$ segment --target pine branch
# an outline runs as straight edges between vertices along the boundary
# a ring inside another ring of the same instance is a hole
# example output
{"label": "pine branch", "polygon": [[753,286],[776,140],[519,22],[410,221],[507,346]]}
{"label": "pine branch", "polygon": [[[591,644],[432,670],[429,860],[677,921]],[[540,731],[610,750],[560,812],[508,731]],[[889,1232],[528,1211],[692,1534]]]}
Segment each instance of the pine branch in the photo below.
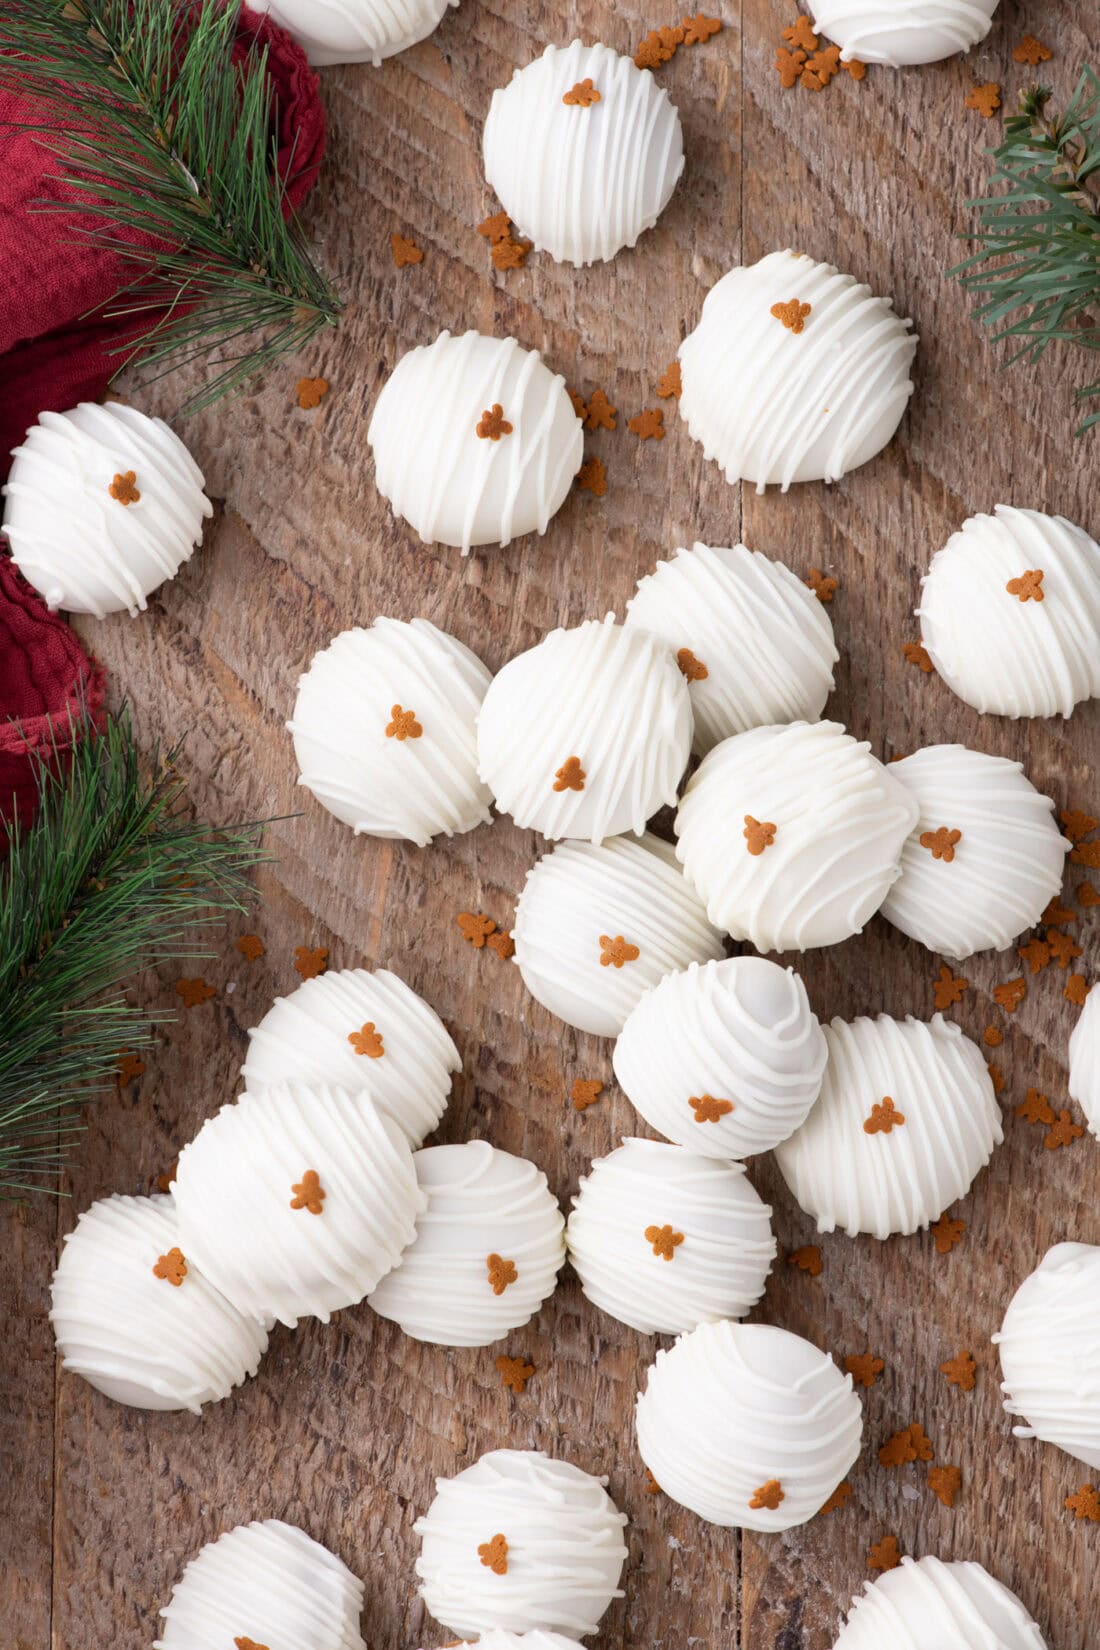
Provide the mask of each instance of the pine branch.
{"label": "pine branch", "polygon": [[224,922],[230,912],[244,910],[252,892],[248,873],[262,858],[257,824],[216,832],[181,815],[182,786],[168,757],[152,779],[146,778],[126,713],[97,733],[84,729],[68,762],[40,766],[40,810],[28,831],[12,830],[8,863],[0,866],[0,1196],[41,1186],[79,1126],[75,1109],[94,1094],[114,1087],[119,1052],[154,1042],[154,1025],[172,1015],[152,1015],[126,1002],[123,986],[136,969],[168,960],[206,956],[195,930]]}
{"label": "pine branch", "polygon": [[[180,410],[192,412],[239,388],[284,352],[301,351],[324,326],[334,324],[341,307],[334,290],[311,261],[300,227],[284,218],[285,186],[278,176],[266,52],[252,49],[242,65],[232,59],[241,0],[5,0],[0,9],[0,90],[9,89],[41,107],[42,120],[19,128],[32,132],[58,165],[50,179],[78,192],[75,197],[42,200],[38,207],[84,220],[76,231],[134,268],[133,279],[101,312],[109,317],[134,319],[136,333],[119,351],[162,372],[199,355],[222,350],[215,374]],[[266,335],[244,347],[239,340],[253,332]]]}
{"label": "pine branch", "polygon": [[[996,329],[994,337],[1019,341],[1009,361],[1036,361],[1052,341],[1065,340],[1090,350],[1100,349],[1100,201],[1095,190],[1100,173],[1100,78],[1087,66],[1062,118],[1049,116],[1050,89],[1037,86],[1022,96],[1020,113],[1006,118],[1004,141],[993,151],[992,183],[1002,187],[998,194],[966,203],[979,211],[980,225],[972,237],[979,249],[952,271],[980,299],[977,317]],[[1100,382],[1077,391],[1078,400],[1100,395]],[[1078,435],[1100,422],[1100,412],[1094,412],[1081,424]]]}

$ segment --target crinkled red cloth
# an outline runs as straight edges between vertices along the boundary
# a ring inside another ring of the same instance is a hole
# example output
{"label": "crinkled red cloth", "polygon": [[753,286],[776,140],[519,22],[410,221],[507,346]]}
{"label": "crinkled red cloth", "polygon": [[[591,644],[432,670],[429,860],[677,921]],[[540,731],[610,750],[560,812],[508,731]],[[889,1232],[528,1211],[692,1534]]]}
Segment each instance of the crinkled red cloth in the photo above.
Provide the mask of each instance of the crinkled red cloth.
{"label": "crinkled red cloth", "polygon": [[71,746],[75,718],[81,719],[82,706],[95,723],[101,719],[104,695],[104,672],[85,652],[75,632],[56,614],[51,613],[4,552],[4,541],[0,539],[0,859],[6,850],[6,827],[16,816],[23,827],[31,822],[37,805],[36,752],[66,752]]}
{"label": "crinkled red cloth", "polygon": [[[5,123],[35,120],[36,106],[7,91],[0,93],[0,477],[7,475],[11,452],[43,410],[66,410],[82,400],[99,400],[123,359],[108,349],[133,330],[134,320],[81,319],[109,300],[134,277],[135,267],[76,233],[89,222],[60,212],[30,210],[35,199],[65,199],[65,189],[47,177],[59,167],[29,132],[5,130]],[[317,79],[300,48],[282,28],[256,14],[243,10],[237,30],[241,57],[254,39],[268,48],[268,68],[277,99],[280,174],[285,178],[288,208],[298,208],[317,177],[325,146],[325,120]],[[0,704],[5,697],[4,666],[0,659]],[[157,316],[146,312],[139,326],[143,332]]]}

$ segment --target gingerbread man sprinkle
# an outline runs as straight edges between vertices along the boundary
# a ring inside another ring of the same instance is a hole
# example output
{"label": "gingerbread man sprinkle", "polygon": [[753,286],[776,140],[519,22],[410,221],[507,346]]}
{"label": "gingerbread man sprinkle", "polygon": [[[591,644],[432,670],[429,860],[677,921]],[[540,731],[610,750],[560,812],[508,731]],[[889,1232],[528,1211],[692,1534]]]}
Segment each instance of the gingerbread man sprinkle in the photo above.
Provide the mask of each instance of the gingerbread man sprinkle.
{"label": "gingerbread man sprinkle", "polygon": [[127,507],[140,501],[142,495],[136,486],[136,472],[131,470],[121,474],[115,474],[109,486],[109,493],[114,500]]}
{"label": "gingerbread man sprinkle", "polygon": [[188,1271],[186,1260],[181,1250],[177,1247],[173,1247],[159,1257],[152,1269],[155,1276],[166,1281],[175,1288],[180,1287]]}
{"label": "gingerbread man sprinkle", "polygon": [[801,334],[804,330],[806,320],[811,313],[812,305],[793,299],[787,302],[777,302],[771,306],[770,314],[782,323],[785,328],[795,334]]}
{"label": "gingerbread man sprinkle", "polygon": [[934,830],[927,830],[921,833],[919,840],[920,846],[929,851],[934,859],[949,863],[953,862],[955,855],[955,849],[962,837],[961,830],[942,826]]}
{"label": "gingerbread man sprinkle", "polygon": [[754,1491],[749,1503],[750,1510],[776,1510],[785,1497],[779,1480],[772,1479],[768,1481]]}
{"label": "gingerbread man sprinkle", "polygon": [[500,1577],[508,1573],[507,1557],[508,1553],[508,1543],[502,1532],[493,1536],[490,1541],[479,1545],[477,1549],[481,1564]]}
{"label": "gingerbread man sprinkle", "polygon": [[653,1254],[667,1262],[673,1261],[676,1248],[684,1243],[684,1234],[677,1232],[668,1224],[661,1226],[654,1225],[647,1226],[644,1233],[645,1239],[652,1247]]}
{"label": "gingerbread man sprinkle", "polygon": [[595,88],[591,78],[586,78],[576,84],[562,96],[563,105],[587,108],[601,101],[601,93]]}
{"label": "gingerbread man sprinkle", "polygon": [[399,703],[391,707],[391,720],[384,729],[386,738],[394,738],[401,744],[407,740],[420,738],[423,733],[423,727],[418,721],[413,711],[404,709]]}
{"label": "gingerbread man sprinkle", "polygon": [[676,657],[678,666],[682,674],[689,682],[706,680],[709,676],[709,669],[702,661],[698,660],[692,651],[686,647],[678,650]]}
{"label": "gingerbread man sprinkle", "polygon": [[556,772],[552,789],[556,792],[573,791],[584,791],[587,774],[578,757],[574,755],[569,757]]}
{"label": "gingerbread man sprinkle", "polygon": [[775,842],[777,827],[774,822],[761,822],[747,814],[744,818],[744,828],[743,835],[746,841],[749,854],[758,857]]}
{"label": "gingerbread man sprinkle", "polygon": [[476,434],[481,439],[486,439],[496,442],[513,432],[513,425],[504,419],[502,404],[494,403],[490,409],[484,410],[476,427]]}
{"label": "gingerbread man sprinkle", "polygon": [[308,1169],[303,1174],[301,1182],[293,1184],[291,1189],[293,1194],[290,1204],[292,1210],[306,1210],[312,1215],[319,1216],[322,1212],[323,1204],[327,1195],[321,1184],[316,1170]]}
{"label": "gingerbread man sprinkle", "polygon": [[613,937],[605,935],[599,935],[599,943],[601,948],[600,965],[604,967],[610,966],[619,969],[638,958],[640,954],[639,947],[629,942],[621,935]]}
{"label": "gingerbread man sprinkle", "polygon": [[701,1124],[718,1122],[724,1116],[728,1115],[735,1109],[733,1102],[727,1099],[716,1098],[705,1092],[702,1096],[689,1098],[689,1104],[693,1111],[695,1122]]}
{"label": "gingerbread man sprinkle", "polygon": [[894,1128],[905,1124],[905,1115],[897,1110],[891,1097],[886,1095],[881,1103],[873,1103],[870,1115],[864,1122],[863,1127],[865,1133],[869,1134],[884,1133],[889,1134]]}
{"label": "gingerbread man sprinkle", "polygon": [[374,1022],[367,1022],[360,1029],[349,1034],[347,1039],[356,1054],[372,1059],[382,1058],[385,1052],[383,1038],[376,1030]]}
{"label": "gingerbread man sprinkle", "polygon": [[493,1252],[487,1258],[487,1279],[495,1296],[501,1296],[510,1285],[517,1281],[518,1273],[515,1263],[510,1259],[506,1259]]}
{"label": "gingerbread man sprinkle", "polygon": [[1046,598],[1042,585],[1044,574],[1042,570],[1027,570],[1019,577],[1008,580],[1005,587],[1007,593],[1016,597],[1022,604],[1030,600],[1040,603]]}

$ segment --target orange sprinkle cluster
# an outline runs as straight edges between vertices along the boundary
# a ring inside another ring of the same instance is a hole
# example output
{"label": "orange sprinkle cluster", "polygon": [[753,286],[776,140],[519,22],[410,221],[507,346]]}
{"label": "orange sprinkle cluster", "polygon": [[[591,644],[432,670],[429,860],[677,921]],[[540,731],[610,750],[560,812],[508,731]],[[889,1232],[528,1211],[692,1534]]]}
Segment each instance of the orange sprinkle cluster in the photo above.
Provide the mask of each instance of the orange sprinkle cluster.
{"label": "orange sprinkle cluster", "polygon": [[755,1490],[749,1502],[750,1510],[777,1510],[781,1502],[786,1498],[779,1480],[771,1479]]}
{"label": "orange sprinkle cluster", "polygon": [[456,922],[465,940],[476,949],[483,949],[487,939],[496,929],[495,921],[486,915],[461,912],[456,918]]}
{"label": "orange sprinkle cluster", "polygon": [[188,1271],[186,1260],[181,1250],[177,1247],[173,1247],[165,1254],[159,1257],[152,1269],[155,1276],[168,1282],[174,1287],[180,1287]]}
{"label": "orange sprinkle cluster", "polygon": [[259,936],[255,934],[246,934],[239,937],[234,943],[236,949],[247,961],[257,961],[265,955],[265,946]]}
{"label": "orange sprinkle cluster", "polygon": [[749,815],[745,815],[743,835],[746,841],[749,854],[758,857],[775,842],[777,827],[774,822],[761,822]]}
{"label": "orange sprinkle cluster", "polygon": [[185,1008],[189,1009],[203,1004],[216,996],[216,990],[201,977],[190,979],[181,979],[175,983],[175,992],[180,998]]}
{"label": "orange sprinkle cluster", "polygon": [[298,381],[296,392],[299,408],[303,410],[311,410],[317,407],[328,392],[330,387],[328,381],[322,377],[303,378]]}
{"label": "orange sprinkle cluster", "polygon": [[847,1503],[853,1493],[852,1486],[849,1481],[843,1480],[819,1510],[819,1515],[823,1516],[840,1509]]}
{"label": "orange sprinkle cluster", "polygon": [[1075,1494],[1065,1498],[1064,1504],[1067,1509],[1073,1512],[1076,1520],[1087,1520],[1100,1523],[1100,1494],[1093,1485],[1083,1484]]}
{"label": "orange sprinkle cluster", "polygon": [[597,497],[603,497],[607,490],[607,474],[605,465],[599,457],[592,457],[583,462],[576,476],[576,484],[580,490],[590,492]]}
{"label": "orange sprinkle cluster", "polygon": [[300,1182],[292,1184],[291,1190],[293,1194],[290,1206],[292,1210],[305,1210],[318,1217],[322,1212],[323,1204],[327,1194],[321,1185],[317,1171],[308,1168],[304,1173]]}
{"label": "orange sprinkle cluster", "polygon": [[1008,580],[1005,587],[1010,595],[1016,596],[1022,604],[1030,600],[1040,603],[1046,598],[1042,585],[1044,575],[1042,570],[1027,570],[1022,576]]}
{"label": "orange sprinkle cluster", "polygon": [[390,243],[394,263],[398,269],[418,265],[423,261],[424,253],[414,240],[399,233],[395,232],[390,235]]}
{"label": "orange sprinkle cluster", "polygon": [[709,676],[709,669],[703,662],[697,659],[691,649],[685,647],[678,650],[676,657],[678,666],[682,674],[689,682],[706,680]]}
{"label": "orange sprinkle cluster", "polygon": [[514,1260],[502,1258],[499,1254],[492,1253],[487,1258],[487,1278],[495,1296],[501,1296],[510,1285],[517,1281],[518,1273]]}
{"label": "orange sprinkle cluster", "polygon": [[918,641],[904,644],[902,650],[905,660],[920,669],[923,674],[933,674],[934,666],[932,660],[922,642]]}
{"label": "orange sprinkle cluster", "polygon": [[377,1031],[374,1022],[366,1022],[360,1029],[349,1034],[347,1039],[354,1052],[358,1055],[373,1059],[382,1058],[385,1052],[383,1038]]}
{"label": "orange sprinkle cluster", "polygon": [[601,950],[600,965],[604,967],[611,966],[618,970],[628,963],[638,959],[640,954],[639,947],[629,942],[621,935],[613,937],[600,934],[599,941]]}
{"label": "orange sprinkle cluster", "polygon": [[506,212],[501,211],[484,219],[477,226],[477,233],[489,241],[493,266],[500,271],[524,267],[526,257],[532,249],[532,242],[513,237],[511,220]]}
{"label": "orange sprinkle cluster", "polygon": [[584,791],[587,775],[578,756],[569,756],[556,773],[552,788],[554,792],[575,791]]}
{"label": "orange sprinkle cluster", "polygon": [[823,1269],[823,1262],[820,1248],[816,1245],[806,1245],[789,1253],[787,1257],[787,1264],[805,1272],[812,1277],[820,1276]]}
{"label": "orange sprinkle cluster", "polygon": [[841,64],[841,47],[834,45],[822,46],[809,16],[800,14],[795,23],[782,29],[781,38],[786,43],[777,48],[774,65],[784,89],[791,89],[797,85],[806,90],[816,92],[825,88],[843,66],[855,81],[863,81],[867,65],[856,59]]}
{"label": "orange sprinkle cluster", "polygon": [[324,973],[327,967],[329,953],[326,947],[312,948],[302,946],[295,948],[294,959],[294,968],[303,981],[318,977]]}
{"label": "orange sprinkle cluster", "polygon": [[966,1229],[965,1222],[957,1218],[949,1218],[945,1213],[931,1228],[937,1253],[948,1254],[961,1241]]}
{"label": "orange sprinkle cluster", "polygon": [[772,305],[770,311],[771,316],[780,321],[785,328],[795,334],[800,334],[804,331],[805,323],[811,312],[812,305],[793,299],[786,302],[777,302]]}
{"label": "orange sprinkle cluster", "polygon": [[965,106],[976,111],[986,119],[991,119],[1001,105],[1001,88],[998,82],[986,82],[973,88],[965,100]]}
{"label": "orange sprinkle cluster", "polygon": [[945,964],[941,966],[938,978],[934,983],[934,1003],[937,1010],[945,1010],[959,1003],[969,988],[969,981],[964,977],[954,975],[950,967]]}
{"label": "orange sprinkle cluster", "polygon": [[1014,48],[1013,57],[1016,62],[1036,67],[1041,62],[1049,61],[1052,56],[1051,50],[1035,37],[1029,34],[1025,34],[1018,45]]}
{"label": "orange sprinkle cluster", "polygon": [[587,108],[601,101],[601,93],[595,88],[591,78],[586,78],[576,84],[562,96],[563,105]]}
{"label": "orange sprinkle cluster", "polygon": [[839,582],[834,576],[826,576],[819,567],[811,567],[804,582],[822,604],[827,605],[831,603],[839,586]]}
{"label": "orange sprinkle cluster", "polygon": [[872,1546],[868,1555],[867,1563],[870,1569],[884,1572],[900,1566],[901,1558],[897,1538],[893,1535],[887,1535],[878,1543]]}
{"label": "orange sprinkle cluster", "polygon": [[136,472],[131,470],[121,474],[115,474],[109,486],[110,497],[127,507],[134,503],[139,502],[142,496],[136,485]]}
{"label": "orange sprinkle cluster", "polygon": [[504,419],[502,404],[494,403],[490,409],[485,409],[476,425],[476,434],[478,438],[499,441],[502,437],[513,433],[513,425]]}
{"label": "orange sprinkle cluster", "polygon": [[650,439],[663,440],[665,435],[663,410],[659,408],[647,408],[627,420],[627,428],[643,442]]}
{"label": "orange sprinkle cluster", "polygon": [[890,1437],[878,1451],[878,1458],[881,1465],[891,1468],[919,1461],[930,1462],[933,1457],[933,1446],[919,1422],[914,1422]]}
{"label": "orange sprinkle cluster", "polygon": [[855,1383],[865,1388],[872,1388],[885,1366],[884,1360],[867,1353],[847,1356],[844,1362],[845,1372],[851,1374]]}
{"label": "orange sprinkle cluster", "polygon": [[500,1577],[508,1573],[507,1557],[508,1553],[508,1543],[502,1532],[493,1536],[490,1541],[479,1545],[477,1549],[481,1564]]}
{"label": "orange sprinkle cluster", "polygon": [[496,1368],[500,1372],[503,1386],[512,1390],[515,1394],[520,1395],[524,1392],[527,1382],[536,1373],[535,1366],[526,1362],[522,1357],[512,1357],[502,1354],[495,1359]]}
{"label": "orange sprinkle cluster", "polygon": [[658,379],[656,387],[656,395],[662,399],[679,399],[682,392],[682,378],[680,361],[674,360],[664,371]]}
{"label": "orange sprinkle cluster", "polygon": [[941,1503],[949,1508],[953,1508],[956,1496],[961,1486],[961,1471],[956,1465],[937,1465],[930,1468],[928,1475],[928,1485]]}
{"label": "orange sprinkle cluster", "polygon": [[684,1233],[676,1232],[669,1223],[661,1226],[653,1224],[646,1228],[644,1234],[646,1242],[651,1245],[653,1254],[667,1262],[673,1261],[676,1248],[684,1243]]}
{"label": "orange sprinkle cluster", "polygon": [[959,1351],[955,1358],[946,1361],[939,1366],[949,1383],[966,1392],[974,1391],[976,1379],[976,1364],[969,1351]]}
{"label": "orange sprinkle cluster", "polygon": [[897,1126],[903,1126],[906,1120],[905,1115],[899,1112],[890,1096],[885,1096],[881,1103],[873,1104],[870,1115],[863,1123],[864,1132],[870,1135],[881,1133],[889,1134]]}
{"label": "orange sprinkle cluster", "polygon": [[713,1097],[708,1092],[698,1097],[690,1097],[689,1104],[693,1111],[696,1123],[701,1124],[717,1122],[723,1117],[732,1113],[735,1108],[733,1102],[727,1099]]}
{"label": "orange sprinkle cluster", "polygon": [[681,45],[693,46],[703,44],[722,29],[721,20],[701,13],[684,17],[679,25],[658,28],[649,32],[635,53],[634,62],[638,68],[654,70],[670,60]]}
{"label": "orange sprinkle cluster", "polygon": [[597,1101],[603,1091],[604,1084],[596,1079],[578,1079],[573,1082],[570,1095],[574,1108],[577,1112],[583,1112]]}
{"label": "orange sprinkle cluster", "polygon": [[962,833],[958,829],[942,826],[934,830],[922,832],[919,838],[920,846],[929,851],[934,859],[949,863],[954,861],[956,845],[961,841]]}

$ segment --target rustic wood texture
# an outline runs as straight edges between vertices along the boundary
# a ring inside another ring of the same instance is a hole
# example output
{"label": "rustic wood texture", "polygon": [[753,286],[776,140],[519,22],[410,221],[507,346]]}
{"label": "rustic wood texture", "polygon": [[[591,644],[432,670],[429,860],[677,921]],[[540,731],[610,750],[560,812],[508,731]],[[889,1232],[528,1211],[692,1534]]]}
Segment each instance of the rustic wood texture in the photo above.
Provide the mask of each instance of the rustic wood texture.
{"label": "rustic wood texture", "polygon": [[[542,1447],[609,1476],[612,1495],[631,1518],[625,1592],[594,1643],[602,1650],[646,1650],[653,1645],[828,1650],[875,1542],[892,1532],[905,1553],[977,1558],[1020,1594],[1057,1650],[1094,1646],[1100,1566],[1097,1527],[1073,1522],[1062,1502],[1089,1474],[1065,1455],[1011,1438],[990,1338],[1011,1292],[1054,1240],[1100,1240],[1100,1155],[1090,1138],[1055,1153],[1013,1112],[1031,1084],[1066,1104],[1067,976],[1049,967],[1011,1019],[992,1003],[992,986],[1019,971],[1015,956],[973,959],[958,1019],[971,1034],[1001,1026],[1006,1141],[960,1207],[966,1237],[943,1256],[927,1234],[903,1240],[823,1238],[820,1278],[779,1263],[758,1316],[804,1333],[837,1356],[872,1351],[887,1365],[866,1399],[866,1440],[848,1507],[779,1538],[737,1537],[647,1493],[631,1425],[634,1395],[656,1346],[589,1307],[569,1274],[534,1324],[491,1350],[454,1352],[418,1345],[363,1307],[274,1338],[258,1378],[200,1419],[125,1411],[55,1369],[45,1309],[59,1237],[96,1196],[147,1190],[202,1120],[233,1094],[250,1024],[295,983],[294,947],[326,945],[332,966],[392,966],[439,1009],[465,1060],[438,1139],[481,1137],[538,1161],[564,1204],[590,1161],[640,1125],[614,1086],[582,1117],[566,1099],[574,1076],[611,1078],[610,1046],[563,1027],[527,997],[516,969],[463,943],[454,914],[484,909],[506,927],[539,841],[505,821],[427,850],[356,838],[298,789],[286,723],[300,671],[336,631],[379,614],[431,617],[497,667],[556,624],[621,609],[637,578],[679,543],[738,541],[840,578],[832,613],[843,657],[830,709],[884,755],[947,739],[1018,757],[1061,806],[1095,806],[1100,705],[1082,706],[1068,724],[980,718],[903,660],[920,572],[962,517],[1002,500],[1054,509],[1099,533],[1092,444],[1073,444],[1070,392],[1088,366],[1066,353],[1006,375],[947,270],[959,254],[965,199],[984,187],[983,148],[1000,129],[963,106],[975,81],[1001,80],[1009,99],[1030,75],[1011,56],[1026,29],[1054,49],[1043,76],[1064,95],[1100,41],[1092,8],[1003,0],[990,38],[972,57],[921,70],[840,77],[821,94],[782,90],[771,60],[796,7],[785,0],[727,0],[723,33],[660,71],[684,119],[688,168],[666,214],[634,251],[583,273],[534,255],[525,270],[496,275],[474,226],[495,205],[481,177],[480,130],[491,90],[550,42],[600,38],[625,51],[673,15],[585,0],[561,10],[535,0],[463,0],[432,39],[383,67],[324,71],[332,147],[307,220],[326,264],[351,300],[341,327],[251,396],[191,421],[184,430],[220,505],[201,552],[141,618],[81,626],[149,743],[181,739],[196,806],[215,818],[275,816],[255,922],[268,954],[248,964],[226,939],[204,969],[218,996],[170,1025],[143,1078],[91,1112],[60,1202],[2,1215],[8,1323],[2,1440],[11,1559],[0,1577],[0,1639],[15,1650],[147,1647],[176,1575],[201,1544],[242,1519],[285,1516],[331,1546],[367,1581],[364,1633],[373,1650],[410,1650],[449,1638],[415,1596],[413,1526],[434,1485],[496,1446]],[[666,405],[667,440],[642,444],[625,430],[725,269],[787,244],[832,261],[893,296],[921,333],[916,393],[897,440],[839,487],[803,486],[784,496],[729,489]],[[588,440],[609,468],[606,499],[574,493],[545,536],[461,557],[421,546],[377,497],[364,430],[381,382],[405,348],[466,325],[515,333],[583,391],[601,384],[620,409],[620,429]],[[876,919],[859,939],[801,962],[818,1014],[931,1012],[937,960]],[[876,1446],[915,1419],[964,1478],[954,1511],[932,1497],[923,1466],[883,1470]],[[752,1165],[785,1251],[816,1239],[768,1159]],[[493,1361],[500,1350],[525,1354],[538,1371],[521,1397],[503,1389]],[[965,1346],[979,1364],[974,1393],[950,1388],[937,1366]],[[298,373],[326,375],[332,392],[314,413],[295,406]],[[398,272],[388,250],[395,229],[424,246],[423,265]],[[153,1008],[175,1003],[169,975],[140,982],[135,997]],[[1087,976],[1096,972],[1096,915],[1077,912]],[[168,381],[137,403],[171,415],[179,387]]]}

